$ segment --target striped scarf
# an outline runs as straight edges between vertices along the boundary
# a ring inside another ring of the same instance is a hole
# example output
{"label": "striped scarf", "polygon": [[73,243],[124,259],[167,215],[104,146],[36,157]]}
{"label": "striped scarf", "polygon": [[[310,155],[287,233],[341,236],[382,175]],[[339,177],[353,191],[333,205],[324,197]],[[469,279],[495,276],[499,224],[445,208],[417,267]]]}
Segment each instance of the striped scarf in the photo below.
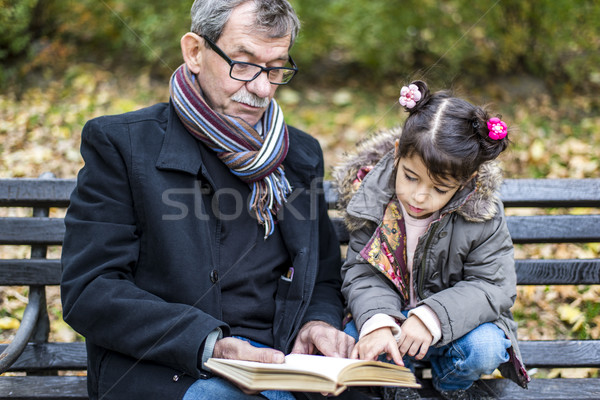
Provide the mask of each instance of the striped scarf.
{"label": "striped scarf", "polygon": [[262,136],[251,126],[240,118],[216,113],[205,103],[202,92],[196,78],[184,63],[172,75],[170,83],[170,94],[172,103],[180,119],[188,131],[196,138],[206,144],[231,171],[243,181],[250,185],[251,191],[249,209],[255,213],[258,221],[265,229],[265,239],[274,232],[274,217],[292,189],[286,179],[282,163],[288,152],[289,138],[282,112],[276,101],[272,100],[261,121],[264,135]]}

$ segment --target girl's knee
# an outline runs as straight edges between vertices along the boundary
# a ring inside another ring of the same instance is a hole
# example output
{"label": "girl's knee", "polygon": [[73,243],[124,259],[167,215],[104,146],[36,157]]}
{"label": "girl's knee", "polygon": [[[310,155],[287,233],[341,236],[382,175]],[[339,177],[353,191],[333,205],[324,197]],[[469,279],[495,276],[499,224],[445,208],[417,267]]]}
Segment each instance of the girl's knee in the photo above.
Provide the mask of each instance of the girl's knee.
{"label": "girl's knee", "polygon": [[465,336],[461,344],[462,352],[466,358],[465,363],[479,370],[483,373],[490,373],[501,364],[509,359],[508,349],[511,345],[511,343],[502,330],[492,323],[486,323],[475,329]]}

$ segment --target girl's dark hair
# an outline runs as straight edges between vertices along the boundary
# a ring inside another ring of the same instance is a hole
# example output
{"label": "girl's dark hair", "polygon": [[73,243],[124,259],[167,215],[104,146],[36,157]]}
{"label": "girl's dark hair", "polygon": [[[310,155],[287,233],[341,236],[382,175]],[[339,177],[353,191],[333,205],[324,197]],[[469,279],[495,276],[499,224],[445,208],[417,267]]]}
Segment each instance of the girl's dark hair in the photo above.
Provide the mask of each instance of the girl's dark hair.
{"label": "girl's dark hair", "polygon": [[453,96],[447,91],[436,92],[432,94],[424,81],[414,81],[422,96],[413,108],[407,109],[409,115],[404,125],[399,145],[399,157],[410,157],[414,155],[420,155],[433,180],[444,181],[450,176],[461,184],[467,182],[470,178],[479,168],[482,163],[495,159],[500,153],[506,149],[509,143],[508,137],[498,140],[494,140],[489,137],[487,122],[490,118],[489,114],[483,107],[475,106],[464,100]]}

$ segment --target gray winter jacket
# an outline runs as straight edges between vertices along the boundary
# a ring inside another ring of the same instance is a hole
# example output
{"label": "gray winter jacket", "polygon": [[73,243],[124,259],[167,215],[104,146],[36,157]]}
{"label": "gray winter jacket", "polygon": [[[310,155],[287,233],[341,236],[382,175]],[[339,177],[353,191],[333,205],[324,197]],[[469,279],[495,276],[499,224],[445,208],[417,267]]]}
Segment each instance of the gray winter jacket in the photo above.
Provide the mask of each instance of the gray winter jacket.
{"label": "gray winter jacket", "polygon": [[[436,346],[448,344],[485,322],[493,322],[503,330],[512,343],[511,360],[500,367],[502,374],[525,387],[529,380],[522,363],[516,335],[517,325],[513,319],[510,310],[516,298],[516,276],[513,254],[513,244],[507,228],[502,205],[496,194],[502,180],[501,170],[496,163],[490,162],[482,165],[476,178],[465,185],[440,212],[440,217],[432,222],[418,242],[413,261],[413,283],[419,305],[428,305],[440,319],[442,335]],[[401,132],[394,131],[381,134],[360,147],[357,155],[350,158],[335,171],[342,204],[346,201],[345,220],[351,235],[345,263],[342,268],[343,285],[342,290],[358,329],[371,317],[378,313],[385,313],[402,321],[406,319],[401,312],[405,307],[394,284],[358,254],[368,243],[382,219],[385,208],[394,194],[394,158],[393,143]],[[374,165],[354,194],[352,182],[360,166]]]}

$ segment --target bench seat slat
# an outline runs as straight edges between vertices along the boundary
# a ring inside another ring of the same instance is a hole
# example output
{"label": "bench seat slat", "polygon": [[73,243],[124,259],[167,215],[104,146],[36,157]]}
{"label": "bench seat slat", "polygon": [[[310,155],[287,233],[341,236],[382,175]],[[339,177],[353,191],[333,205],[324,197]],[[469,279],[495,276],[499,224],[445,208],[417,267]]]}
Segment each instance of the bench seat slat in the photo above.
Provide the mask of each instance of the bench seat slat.
{"label": "bench seat slat", "polygon": [[[600,359],[600,340],[573,340],[539,341],[523,341],[519,341],[524,362],[528,368],[533,367],[549,368],[560,367],[568,368],[573,367],[583,368],[592,367],[597,367]],[[51,343],[29,344],[15,364],[9,369],[13,371],[37,370],[41,369],[62,370],[82,370],[86,368],[86,351],[84,342],[75,342],[73,343]],[[0,345],[1,352],[8,345]]]}
{"label": "bench seat slat", "polygon": [[[528,385],[528,389],[524,389],[507,379],[500,379],[482,380],[480,385],[490,394],[496,398],[502,400],[557,400],[561,399],[578,400],[598,400],[600,391],[600,378],[589,378],[585,379],[533,379]],[[423,400],[437,400],[441,398],[433,388],[430,380],[421,381],[424,388],[419,390]]]}
{"label": "bench seat slat", "polygon": [[589,378],[587,379],[535,379],[528,384],[528,389],[524,389],[506,379],[498,379],[484,382],[499,399],[547,400],[556,400],[560,399],[579,400],[593,400],[599,398],[600,390],[600,379],[596,378]]}
{"label": "bench seat slat", "polygon": [[12,400],[16,399],[27,400],[33,399],[54,400],[83,400],[88,399],[87,388],[87,378],[84,376],[14,376],[8,377],[4,376],[0,376],[0,400],[10,399]]}
{"label": "bench seat slat", "polygon": [[41,245],[56,245],[61,244],[64,236],[65,230],[64,220],[60,218],[32,217],[8,217],[6,218],[0,218],[0,244],[15,245],[40,244]]}
{"label": "bench seat slat", "polygon": [[11,286],[38,285],[56,285],[60,284],[61,274],[61,262],[57,259],[12,259],[4,260],[0,260],[0,281],[2,285]]}
{"label": "bench seat slat", "polygon": [[[493,393],[497,399],[504,400],[513,399],[536,400],[557,400],[561,399],[578,400],[597,400],[600,392],[600,378],[590,378],[586,379],[534,379],[529,384],[529,389],[523,389],[507,379],[484,380],[482,384],[488,392]],[[0,377],[0,400],[11,399],[28,399],[32,398],[48,400],[83,400],[88,399],[86,377],[82,376],[63,376],[59,377],[35,376],[17,376],[13,377]],[[432,388],[430,381],[426,379],[423,383],[423,388],[420,392],[424,400],[440,399]]]}

